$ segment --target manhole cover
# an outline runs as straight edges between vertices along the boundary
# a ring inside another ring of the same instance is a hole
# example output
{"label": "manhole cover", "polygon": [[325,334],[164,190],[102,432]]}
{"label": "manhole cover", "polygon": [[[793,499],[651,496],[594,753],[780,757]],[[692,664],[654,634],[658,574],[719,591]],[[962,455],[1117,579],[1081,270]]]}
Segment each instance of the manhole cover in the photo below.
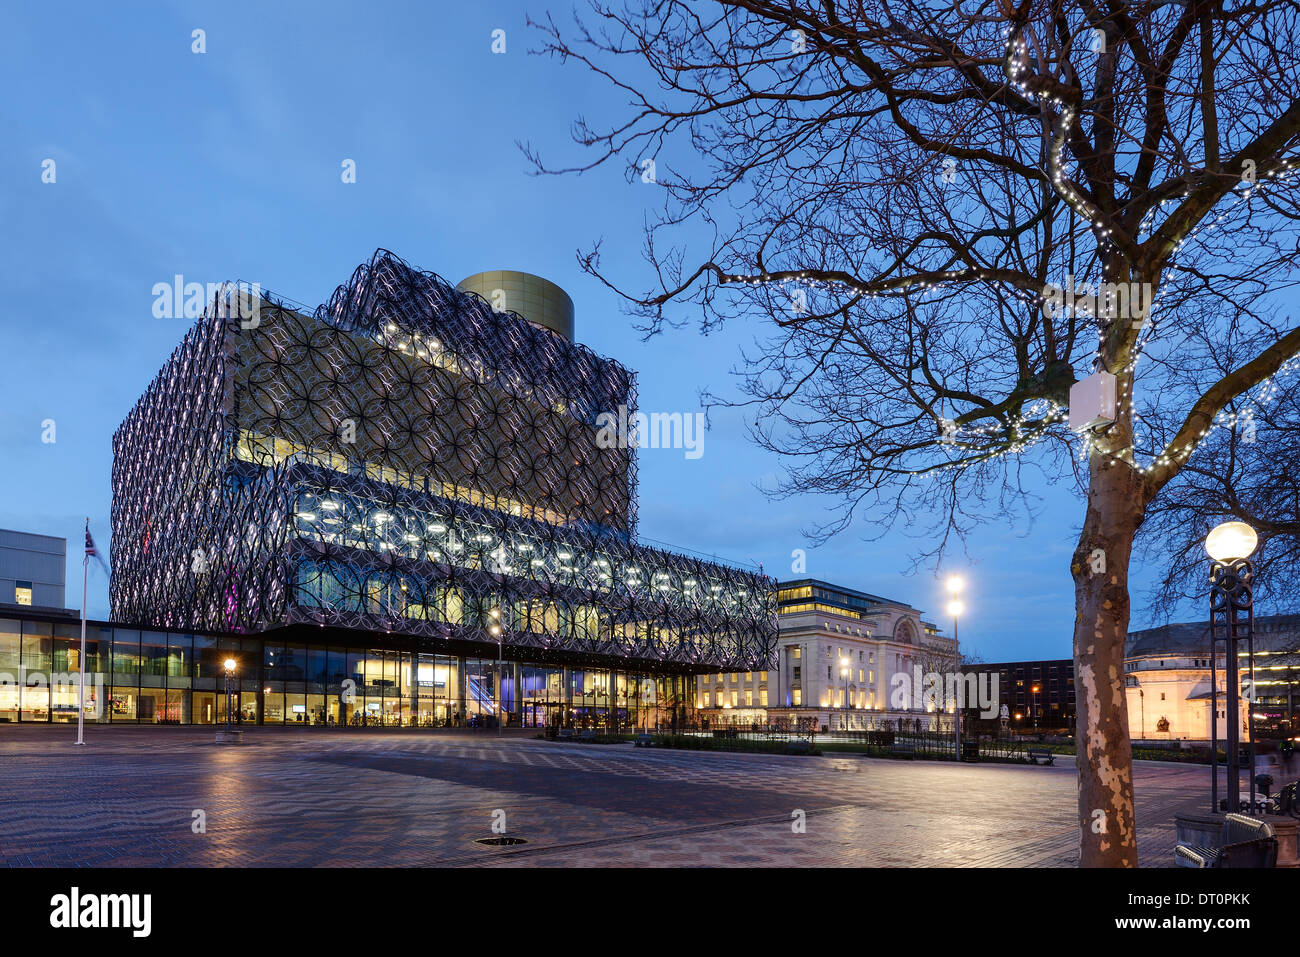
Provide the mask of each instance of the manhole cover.
{"label": "manhole cover", "polygon": [[491,846],[508,846],[519,845],[528,843],[526,839],[518,837],[504,836],[498,837],[476,839],[475,843]]}

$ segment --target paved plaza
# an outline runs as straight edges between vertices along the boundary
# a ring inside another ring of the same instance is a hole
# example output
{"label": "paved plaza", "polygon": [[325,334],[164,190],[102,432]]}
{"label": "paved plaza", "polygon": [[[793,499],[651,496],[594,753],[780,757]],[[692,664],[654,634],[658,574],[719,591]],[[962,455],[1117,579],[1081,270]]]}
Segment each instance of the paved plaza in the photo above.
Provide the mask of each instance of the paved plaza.
{"label": "paved plaza", "polygon": [[[1074,866],[1077,850],[1075,771],[1068,756],[1055,767],[903,761],[847,756],[804,757],[681,751],[545,741],[519,734],[498,738],[491,732],[247,730],[242,746],[216,746],[211,728],[87,728],[88,746],[75,746],[75,728],[0,728],[0,857],[9,866],[972,866]],[[1204,805],[1208,772],[1202,767],[1139,761],[1135,765],[1140,857],[1144,866],[1168,866],[1172,857],[1174,813]],[[482,846],[503,811],[507,834],[527,841],[512,847]],[[807,815],[804,834],[791,829],[796,810]],[[202,811],[206,833],[194,833],[195,811]]]}

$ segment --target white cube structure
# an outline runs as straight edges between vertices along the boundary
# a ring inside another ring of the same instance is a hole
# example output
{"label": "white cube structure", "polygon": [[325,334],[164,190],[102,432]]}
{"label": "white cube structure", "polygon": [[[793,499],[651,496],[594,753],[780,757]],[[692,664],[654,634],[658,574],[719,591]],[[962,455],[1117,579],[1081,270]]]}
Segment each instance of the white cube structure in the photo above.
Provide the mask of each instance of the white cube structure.
{"label": "white cube structure", "polygon": [[1099,371],[1071,386],[1069,396],[1069,424],[1072,430],[1082,432],[1113,423],[1116,418],[1116,380],[1114,375],[1105,371]]}

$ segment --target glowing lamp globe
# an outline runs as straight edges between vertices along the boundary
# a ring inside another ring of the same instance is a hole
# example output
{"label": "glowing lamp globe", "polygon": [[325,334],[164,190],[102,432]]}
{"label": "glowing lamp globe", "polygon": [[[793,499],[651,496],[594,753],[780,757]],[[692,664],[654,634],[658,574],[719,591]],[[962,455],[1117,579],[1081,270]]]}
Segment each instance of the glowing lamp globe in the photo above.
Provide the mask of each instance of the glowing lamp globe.
{"label": "glowing lamp globe", "polygon": [[1256,548],[1258,539],[1255,530],[1248,524],[1237,520],[1220,524],[1210,531],[1206,538],[1205,547],[1211,558],[1221,563],[1248,558]]}
{"label": "glowing lamp globe", "polygon": [[959,599],[954,599],[948,603],[947,608],[950,615],[955,618],[960,616],[964,611],[964,603]]}

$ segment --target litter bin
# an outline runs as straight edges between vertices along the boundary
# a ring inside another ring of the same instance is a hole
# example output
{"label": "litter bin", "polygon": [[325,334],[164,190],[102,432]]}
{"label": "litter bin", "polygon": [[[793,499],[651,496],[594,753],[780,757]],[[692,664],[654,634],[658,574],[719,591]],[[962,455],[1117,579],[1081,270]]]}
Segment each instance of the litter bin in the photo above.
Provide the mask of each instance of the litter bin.
{"label": "litter bin", "polygon": [[961,748],[961,756],[963,761],[977,762],[979,757],[979,746],[977,741],[963,741]]}

